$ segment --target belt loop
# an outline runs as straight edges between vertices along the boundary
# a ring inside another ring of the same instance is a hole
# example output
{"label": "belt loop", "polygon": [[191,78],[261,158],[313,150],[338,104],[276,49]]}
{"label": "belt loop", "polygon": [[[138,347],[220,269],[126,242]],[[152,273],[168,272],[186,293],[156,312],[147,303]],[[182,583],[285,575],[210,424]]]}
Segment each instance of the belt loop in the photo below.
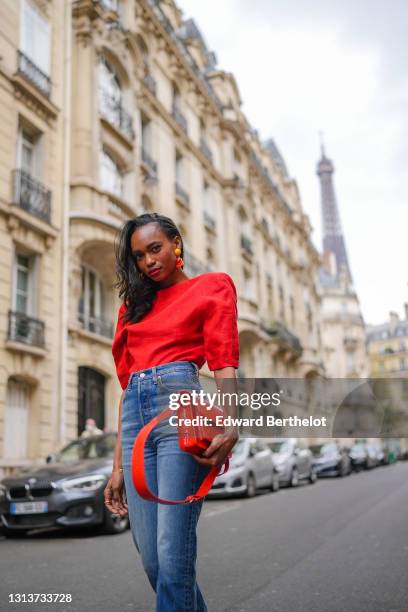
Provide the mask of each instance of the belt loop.
{"label": "belt loop", "polygon": [[153,380],[154,384],[157,384],[158,380],[158,376],[156,370],[156,366],[153,366],[152,368],[153,376]]}

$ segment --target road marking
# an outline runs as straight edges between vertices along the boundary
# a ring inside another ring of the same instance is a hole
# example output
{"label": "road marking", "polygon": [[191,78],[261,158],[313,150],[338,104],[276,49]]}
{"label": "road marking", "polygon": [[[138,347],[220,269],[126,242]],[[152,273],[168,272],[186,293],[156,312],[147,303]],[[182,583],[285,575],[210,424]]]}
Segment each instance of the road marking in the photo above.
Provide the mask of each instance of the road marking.
{"label": "road marking", "polygon": [[211,517],[225,513],[230,511],[234,509],[241,508],[243,504],[239,503],[238,504],[227,506],[207,512],[203,513],[203,518]]}

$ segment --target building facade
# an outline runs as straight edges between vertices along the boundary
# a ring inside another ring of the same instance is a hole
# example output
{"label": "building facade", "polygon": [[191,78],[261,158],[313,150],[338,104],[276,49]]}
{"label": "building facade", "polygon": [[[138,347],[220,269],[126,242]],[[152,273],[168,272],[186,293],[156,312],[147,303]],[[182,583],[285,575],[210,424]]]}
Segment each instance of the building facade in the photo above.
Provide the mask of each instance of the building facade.
{"label": "building facade", "polygon": [[368,325],[366,330],[370,372],[370,376],[377,378],[408,378],[408,303],[404,303],[404,318],[401,320],[397,312],[390,312],[389,320],[383,324],[377,325]]}
{"label": "building facade", "polygon": [[[81,433],[86,417],[94,417],[101,429],[116,429],[120,389],[110,351],[119,303],[113,284],[115,280],[114,242],[124,221],[144,211],[162,212],[175,220],[182,235],[188,276],[212,270],[229,272],[237,285],[240,341],[240,375],[247,377],[311,377],[323,375],[318,277],[321,260],[311,241],[311,224],[303,211],[297,186],[273,140],[262,142],[243,114],[238,86],[232,74],[220,70],[193,20],[185,20],[173,1],[134,0],[79,0],[60,2],[53,0],[7,0],[0,5],[0,92],[2,133],[7,135],[2,150],[0,220],[2,259],[2,325],[0,399],[0,467],[5,471],[44,456]],[[202,376],[211,376],[205,366]]]}

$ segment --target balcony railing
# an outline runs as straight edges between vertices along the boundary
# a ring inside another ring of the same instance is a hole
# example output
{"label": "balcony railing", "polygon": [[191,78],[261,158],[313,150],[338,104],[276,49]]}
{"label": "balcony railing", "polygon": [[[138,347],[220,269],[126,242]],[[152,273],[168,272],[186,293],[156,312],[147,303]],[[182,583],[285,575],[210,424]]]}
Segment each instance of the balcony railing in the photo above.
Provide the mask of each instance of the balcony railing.
{"label": "balcony railing", "polygon": [[155,176],[157,175],[157,162],[153,160],[149,153],[147,152],[145,148],[142,147],[141,154],[142,160],[144,164],[148,167],[151,174]]}
{"label": "balcony railing", "polygon": [[44,322],[35,318],[29,316],[24,313],[9,310],[8,317],[8,339],[12,341],[19,342],[32,346],[43,348],[45,345],[45,336],[44,331],[45,327]]}
{"label": "balcony railing", "polygon": [[35,179],[27,172],[21,169],[13,171],[14,197],[14,203],[23,209],[41,219],[49,223],[51,216],[51,191],[45,188],[40,182]]}
{"label": "balcony railing", "polygon": [[286,348],[290,350],[297,355],[301,355],[303,351],[303,348],[297,336],[296,336],[291,332],[279,321],[274,321],[270,325],[262,324],[261,327],[280,344],[282,348]]}
{"label": "balcony railing", "polygon": [[205,226],[212,231],[215,231],[216,225],[214,218],[206,211],[205,210],[203,214],[204,222]]}
{"label": "balcony railing", "polygon": [[150,74],[146,74],[143,80],[143,81],[148,90],[155,96],[156,96],[157,92],[157,84],[155,78]]}
{"label": "balcony railing", "polygon": [[243,234],[241,234],[241,248],[245,250],[245,252],[252,256],[253,255],[252,242],[248,237]]}
{"label": "balcony railing", "polygon": [[31,83],[43,94],[48,98],[51,96],[51,81],[49,77],[34,63],[22,52],[18,49],[18,72],[24,76]]}
{"label": "balcony railing", "polygon": [[101,92],[100,107],[100,112],[106,119],[120,130],[129,140],[133,140],[135,136],[133,128],[133,122],[130,114],[123,108],[122,101],[116,99],[107,92],[102,90]]}
{"label": "balcony railing", "polygon": [[190,198],[188,193],[182,188],[180,184],[176,181],[175,185],[175,189],[176,195],[188,208],[190,204]]}
{"label": "balcony railing", "polygon": [[188,132],[188,128],[187,121],[185,117],[176,105],[173,105],[172,110],[172,115],[175,120],[177,123],[183,130],[186,134]]}
{"label": "balcony railing", "polygon": [[192,56],[174,29],[170,21],[164,12],[160,5],[160,0],[149,0],[149,3],[157,18],[160,22],[185,60],[191,68],[208,94],[220,110],[222,109],[223,105],[219,98]]}
{"label": "balcony railing", "polygon": [[201,138],[200,143],[200,149],[204,156],[205,156],[211,163],[213,159],[213,155],[211,150],[208,144],[205,139]]}
{"label": "balcony railing", "polygon": [[108,338],[112,338],[114,333],[113,322],[105,320],[99,317],[92,317],[86,316],[82,313],[78,313],[78,319],[85,330]]}

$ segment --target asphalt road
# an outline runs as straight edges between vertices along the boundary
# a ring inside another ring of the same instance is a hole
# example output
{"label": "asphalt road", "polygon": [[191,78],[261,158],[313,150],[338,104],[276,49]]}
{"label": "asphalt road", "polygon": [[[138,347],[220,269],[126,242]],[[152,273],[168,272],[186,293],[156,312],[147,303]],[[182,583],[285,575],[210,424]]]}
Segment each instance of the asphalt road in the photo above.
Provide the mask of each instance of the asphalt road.
{"label": "asphalt road", "polygon": [[[408,461],[339,479],[323,479],[312,485],[302,484],[296,489],[282,489],[277,493],[262,493],[250,500],[207,500],[199,524],[199,546],[198,579],[211,612],[407,612],[408,605]],[[0,610],[52,610],[76,612],[92,611],[107,612],[113,610],[147,612],[154,610],[154,599],[129,532],[119,536],[98,536],[93,533],[87,534],[38,533],[19,540],[0,539]],[[72,593],[72,603],[36,604],[9,604],[8,593]]]}

